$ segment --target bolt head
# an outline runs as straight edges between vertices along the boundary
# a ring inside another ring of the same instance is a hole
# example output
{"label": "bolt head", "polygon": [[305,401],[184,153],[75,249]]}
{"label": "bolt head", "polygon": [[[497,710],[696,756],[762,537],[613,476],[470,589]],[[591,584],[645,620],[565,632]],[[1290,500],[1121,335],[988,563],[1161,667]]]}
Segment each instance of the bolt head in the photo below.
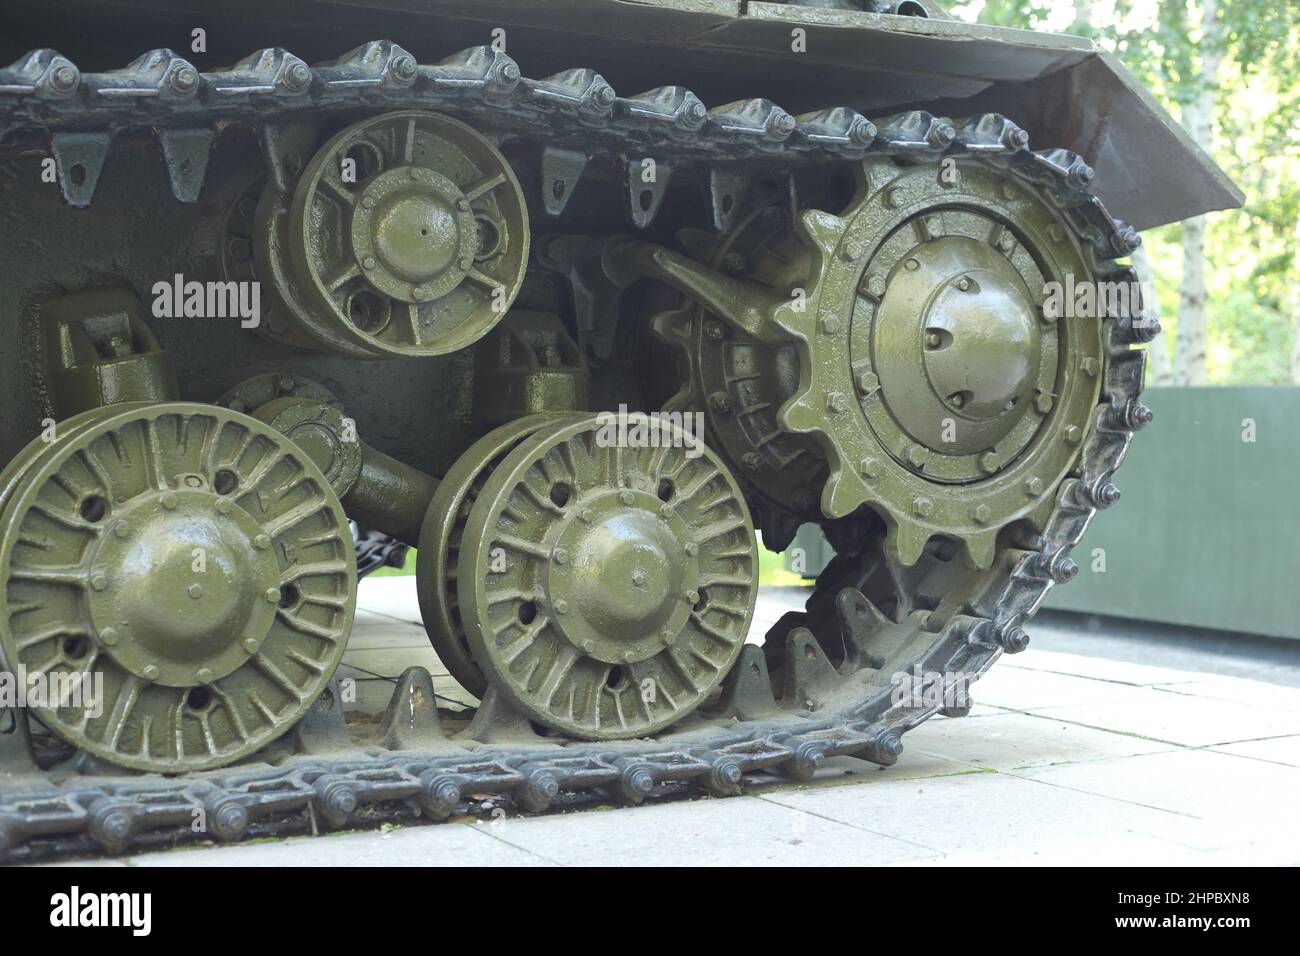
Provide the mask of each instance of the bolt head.
{"label": "bolt head", "polygon": [[868,290],[871,295],[877,298],[882,297],[886,290],[886,283],[884,278],[879,275],[872,275],[868,282]]}
{"label": "bolt head", "polygon": [[835,415],[843,414],[847,409],[847,400],[843,393],[837,392],[833,392],[827,395],[827,411]]}
{"label": "bolt head", "polygon": [[264,597],[267,602],[278,605],[282,596],[281,591],[278,587],[267,588],[264,594]]}
{"label": "bolt head", "polygon": [[986,473],[992,473],[996,471],[998,466],[998,457],[994,452],[990,451],[982,454],[979,459],[979,466],[982,471]]}
{"label": "bolt head", "polygon": [[1035,476],[1026,480],[1025,485],[1025,489],[1027,496],[1034,497],[1042,493],[1044,484],[1041,478]]}
{"label": "bolt head", "polygon": [[168,492],[162,496],[161,501],[162,506],[168,510],[172,510],[176,508],[178,504],[178,498],[174,493]]}
{"label": "bolt head", "polygon": [[144,679],[152,681],[157,679],[160,673],[159,668],[153,664],[149,664],[142,668],[141,675]]}
{"label": "bolt head", "polygon": [[1098,360],[1093,357],[1089,356],[1083,358],[1080,364],[1081,371],[1089,377],[1094,377],[1098,374],[1099,368]]}
{"label": "bolt head", "polygon": [[992,515],[991,508],[986,504],[979,504],[973,508],[971,514],[973,519],[980,524],[985,524],[990,520]]}
{"label": "bolt head", "polygon": [[1035,399],[1035,407],[1038,412],[1042,414],[1047,414],[1053,408],[1053,398],[1050,394],[1044,393],[1039,393]]}
{"label": "bolt head", "polygon": [[923,496],[919,496],[913,499],[913,509],[916,515],[920,517],[927,517],[933,512],[933,502],[928,498]]}
{"label": "bolt head", "polygon": [[868,457],[863,459],[860,463],[859,469],[863,476],[867,478],[875,478],[879,476],[880,472],[880,464],[877,459]]}
{"label": "bolt head", "polygon": [[685,599],[692,605],[699,603],[700,598],[699,590],[691,589],[685,593]]}
{"label": "bolt head", "polygon": [[219,497],[215,504],[215,510],[220,514],[225,515],[229,514],[232,509],[232,503],[230,499],[226,497]]}
{"label": "bolt head", "polygon": [[620,493],[619,499],[622,504],[629,506],[633,505],[635,501],[635,496],[631,491],[625,490]]}
{"label": "bolt head", "polygon": [[105,646],[113,646],[117,643],[120,636],[115,628],[111,627],[103,627],[99,632],[99,640]]}
{"label": "bolt head", "polygon": [[265,534],[259,534],[254,538],[253,543],[254,547],[259,550],[265,550],[270,548],[271,544],[271,540],[269,536]]}
{"label": "bolt head", "polygon": [[684,546],[685,553],[689,556],[694,556],[698,554],[699,548],[697,543],[693,541],[687,541]]}
{"label": "bolt head", "polygon": [[253,654],[257,652],[260,646],[259,642],[255,639],[250,637],[245,639],[242,643],[242,646],[246,653]]}
{"label": "bolt head", "polygon": [[201,585],[197,583],[193,583],[187,587],[187,594],[193,599],[197,599],[201,597],[203,593],[203,590]]}
{"label": "bolt head", "polygon": [[124,538],[129,536],[131,530],[129,522],[120,519],[114,526],[113,530],[115,535],[119,538]]}
{"label": "bolt head", "polygon": [[196,679],[202,684],[206,684],[211,683],[215,676],[213,672],[210,668],[204,667],[197,670],[196,675]]}
{"label": "bolt head", "polygon": [[554,600],[552,605],[555,612],[561,615],[568,613],[568,604],[566,600],[562,598]]}
{"label": "bolt head", "polygon": [[878,374],[868,370],[859,373],[856,377],[856,384],[860,392],[864,394],[870,394],[876,391],[880,385]]}
{"label": "bolt head", "polygon": [[906,451],[906,457],[908,461],[913,467],[918,468],[922,467],[928,459],[928,452],[922,445],[913,445]]}
{"label": "bolt head", "polygon": [[1065,431],[1064,436],[1066,443],[1072,446],[1078,445],[1082,440],[1082,430],[1077,426],[1069,426]]}
{"label": "bolt head", "polygon": [[565,564],[568,560],[568,552],[563,548],[556,548],[552,554],[552,558],[555,563],[561,565]]}
{"label": "bolt head", "polygon": [[97,591],[103,591],[108,585],[108,580],[107,575],[102,572],[95,572],[90,579],[90,583],[92,588]]}

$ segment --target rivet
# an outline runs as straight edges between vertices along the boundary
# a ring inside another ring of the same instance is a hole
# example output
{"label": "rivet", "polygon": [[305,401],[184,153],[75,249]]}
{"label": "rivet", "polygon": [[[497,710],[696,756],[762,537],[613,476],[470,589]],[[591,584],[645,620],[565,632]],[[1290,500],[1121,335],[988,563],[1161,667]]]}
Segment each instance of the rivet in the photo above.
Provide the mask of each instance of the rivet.
{"label": "rivet", "polygon": [[561,565],[566,563],[568,559],[568,554],[566,550],[562,548],[558,548],[554,550],[552,557],[555,563]]}
{"label": "rivet", "polygon": [[967,276],[962,276],[957,283],[957,287],[962,291],[969,291],[972,285],[971,281]]}
{"label": "rivet", "polygon": [[685,553],[690,556],[695,556],[699,550],[698,544],[693,541],[687,541],[684,546]]}
{"label": "rivet", "polygon": [[908,258],[905,262],[905,268],[910,271],[914,271],[919,269],[920,264],[918,260],[914,258]]}
{"label": "rivet", "polygon": [[942,339],[938,332],[931,331],[926,334],[926,344],[930,349],[938,348],[942,341]]}
{"label": "rivet", "polygon": [[978,504],[971,512],[972,517],[978,524],[984,524],[988,522],[991,517],[991,508],[986,504]]}
{"label": "rivet", "polygon": [[168,492],[162,496],[161,501],[163,507],[168,510],[172,510],[176,508],[178,503],[178,499],[174,493]]}
{"label": "rivet", "polygon": [[841,328],[840,320],[834,316],[826,316],[821,323],[821,331],[825,334],[832,335],[838,333]]}
{"label": "rivet", "polygon": [[203,483],[201,478],[196,475],[190,475],[185,478],[186,487],[197,488],[201,487]]}
{"label": "rivet", "polygon": [[92,588],[97,591],[102,591],[108,586],[108,577],[102,572],[95,572],[90,579],[90,583]]}
{"label": "rivet", "polygon": [[553,608],[557,614],[566,614],[568,610],[568,605],[566,599],[560,598],[552,602]]}
{"label": "rivet", "polygon": [[376,264],[376,260],[372,257],[364,257],[362,264],[364,269],[371,270],[375,268]]}
{"label": "rivet", "polygon": [[620,493],[619,498],[622,504],[631,506],[635,501],[635,495],[630,491],[625,490]]}
{"label": "rivet", "polygon": [[1035,476],[1028,479],[1025,483],[1025,491],[1028,496],[1033,497],[1041,494],[1044,486],[1041,478]]}
{"label": "rivet", "polygon": [[259,534],[254,538],[253,543],[254,547],[259,550],[267,550],[271,545],[271,540],[269,536],[265,534]]}
{"label": "rivet", "polygon": [[245,639],[242,643],[243,649],[249,654],[253,654],[257,652],[259,648],[259,642],[255,639],[250,637]]}
{"label": "rivet", "polygon": [[868,281],[868,290],[871,295],[877,298],[882,297],[886,289],[886,284],[884,278],[879,275],[872,275]]}
{"label": "rivet", "polygon": [[114,646],[118,641],[119,635],[115,628],[109,626],[100,630],[99,635],[100,642],[106,646]]}
{"label": "rivet", "polygon": [[206,684],[211,683],[215,676],[213,672],[210,668],[204,667],[197,670],[196,675],[197,680],[202,684]]}
{"label": "rivet", "polygon": [[197,599],[201,597],[203,593],[203,590],[201,585],[197,583],[193,583],[187,587],[187,594],[193,599]]}
{"label": "rivet", "polygon": [[141,676],[145,679],[151,681],[156,680],[160,673],[159,668],[153,664],[148,664],[141,670]]}
{"label": "rivet", "polygon": [[472,260],[468,257],[463,257],[458,260],[458,266],[461,271],[469,271],[473,264]]}
{"label": "rivet", "polygon": [[279,588],[273,587],[267,589],[264,594],[265,599],[268,603],[277,604],[281,601],[281,592]]}
{"label": "rivet", "polygon": [[375,201],[373,197],[367,195],[362,198],[361,203],[362,207],[366,209],[371,209],[375,206]]}

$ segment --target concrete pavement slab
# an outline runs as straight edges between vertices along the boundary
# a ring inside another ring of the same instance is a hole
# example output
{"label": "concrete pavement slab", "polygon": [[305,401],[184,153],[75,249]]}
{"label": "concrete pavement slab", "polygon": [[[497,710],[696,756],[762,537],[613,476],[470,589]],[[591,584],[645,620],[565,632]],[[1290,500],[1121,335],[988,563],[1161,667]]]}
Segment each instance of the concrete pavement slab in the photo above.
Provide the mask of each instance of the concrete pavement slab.
{"label": "concrete pavement slab", "polygon": [[1296,735],[1233,743],[1213,748],[1220,752],[1283,764],[1300,768],[1300,735]]}

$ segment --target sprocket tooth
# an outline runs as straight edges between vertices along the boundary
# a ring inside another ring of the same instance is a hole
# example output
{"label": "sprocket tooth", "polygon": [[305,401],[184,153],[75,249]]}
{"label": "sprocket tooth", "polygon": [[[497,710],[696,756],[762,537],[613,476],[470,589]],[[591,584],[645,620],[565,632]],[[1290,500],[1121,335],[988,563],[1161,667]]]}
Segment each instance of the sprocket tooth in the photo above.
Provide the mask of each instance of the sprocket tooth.
{"label": "sprocket tooth", "polygon": [[824,515],[832,519],[843,518],[857,510],[870,496],[869,489],[859,480],[844,468],[833,470],[824,487],[821,500],[821,508]]}
{"label": "sprocket tooth", "polygon": [[111,139],[111,132],[56,132],[51,135],[51,147],[55,160],[59,186],[64,199],[73,207],[83,208],[90,205],[109,150]]}
{"label": "sprocket tooth", "polygon": [[847,221],[836,215],[815,209],[808,209],[799,215],[799,232],[822,253],[828,256],[833,255],[848,227]]}
{"label": "sprocket tooth", "polygon": [[997,548],[997,529],[972,533],[964,533],[961,537],[962,550],[967,560],[975,570],[984,570],[990,567],[995,560]]}
{"label": "sprocket tooth", "polygon": [[198,201],[205,177],[211,148],[216,135],[212,129],[165,129],[160,132],[160,138],[173,195],[182,203],[193,203]]}
{"label": "sprocket tooth", "polygon": [[888,528],[885,540],[885,547],[890,558],[902,566],[912,567],[918,562],[930,537],[930,533],[923,527],[909,520],[903,520]]}
{"label": "sprocket tooth", "polygon": [[817,430],[822,423],[823,416],[812,404],[809,395],[805,393],[788,400],[778,413],[778,421],[789,430],[796,432],[807,432]]}
{"label": "sprocket tooth", "polygon": [[773,692],[765,655],[761,646],[754,644],[746,644],[723,684],[720,709],[723,716],[735,716],[741,720],[747,720],[776,711],[778,706]]}
{"label": "sprocket tooth", "polygon": [[796,627],[787,635],[785,643],[785,665],[783,669],[783,686],[782,699],[789,705],[815,710],[843,680],[830,661],[811,630],[805,627]]}

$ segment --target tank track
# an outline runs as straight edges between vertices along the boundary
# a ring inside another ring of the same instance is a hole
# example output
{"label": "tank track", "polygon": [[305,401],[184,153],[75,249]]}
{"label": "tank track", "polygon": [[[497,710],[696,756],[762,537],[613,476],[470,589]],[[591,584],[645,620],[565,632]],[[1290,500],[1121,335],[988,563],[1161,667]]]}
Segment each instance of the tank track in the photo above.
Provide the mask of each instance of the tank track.
{"label": "tank track", "polygon": [[[200,814],[207,822],[201,838],[223,841],[336,826],[382,814],[444,819],[467,802],[491,795],[533,813],[591,792],[629,805],[674,788],[724,795],[740,792],[747,774],[767,769],[806,780],[828,756],[851,755],[888,766],[901,754],[901,735],[940,710],[941,704],[913,697],[891,702],[890,694],[841,677],[839,698],[822,709],[740,721],[690,718],[657,739],[610,743],[567,742],[539,737],[488,694],[459,740],[441,735],[436,709],[412,710],[407,702],[431,684],[418,667],[402,675],[385,722],[390,749],[346,744],[340,707],[327,695],[292,735],[308,755],[279,755],[279,765],[238,766],[179,778],[135,777],[85,764],[50,775],[15,771],[11,753],[27,750],[24,714],[0,743],[0,859],[23,860],[55,854],[108,852],[191,839]],[[541,80],[526,79],[509,57],[483,46],[425,67],[395,44],[376,41],[330,64],[312,67],[282,49],[260,50],[225,72],[203,73],[169,51],[148,52],[124,70],[87,75],[53,51],[39,49],[0,73],[0,137],[18,129],[48,129],[67,201],[87,205],[113,135],[125,127],[155,127],[169,158],[216,124],[243,120],[270,131],[277,120],[321,110],[418,108],[489,116],[493,123],[536,131],[549,145],[600,142],[628,156],[671,150],[673,156],[707,163],[774,160],[784,165],[885,153],[905,160],[954,152],[976,153],[1039,184],[1077,230],[1102,276],[1128,281],[1131,270],[1112,261],[1134,249],[1139,238],[1088,192],[1093,170],[1068,150],[1030,151],[1023,131],[993,113],[957,123],[917,111],[873,123],[846,107],[795,117],[764,99],[707,110],[692,92],[672,86],[624,99],[592,70],[572,70]],[[1140,318],[1106,318],[1101,393],[1075,474],[1062,481],[1047,529],[1028,549],[1004,552],[985,612],[949,618],[920,665],[945,674],[981,675],[1004,651],[1023,650],[1026,624],[1053,586],[1078,572],[1070,556],[1096,511],[1119,499],[1112,477],[1150,412],[1140,401],[1146,354],[1130,345],[1151,339],[1159,327]],[[208,141],[184,163],[168,163],[176,197],[193,202],[202,184]],[[841,628],[852,628],[850,602],[837,601]],[[66,173],[74,163],[84,168],[79,183]]]}

